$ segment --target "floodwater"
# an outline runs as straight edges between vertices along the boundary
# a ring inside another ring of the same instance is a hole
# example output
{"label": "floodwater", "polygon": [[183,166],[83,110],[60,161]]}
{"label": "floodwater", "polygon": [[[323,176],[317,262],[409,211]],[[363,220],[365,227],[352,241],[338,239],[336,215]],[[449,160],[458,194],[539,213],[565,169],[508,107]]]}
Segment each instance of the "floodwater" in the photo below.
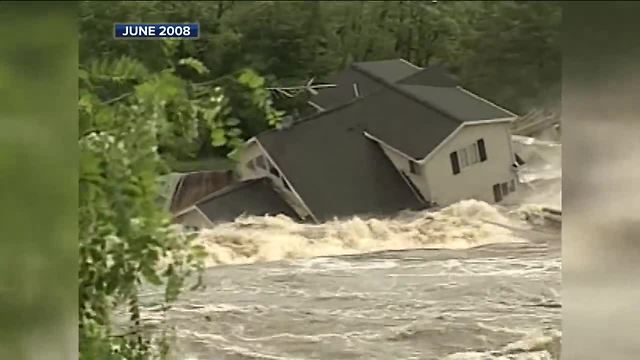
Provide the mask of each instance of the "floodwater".
{"label": "floodwater", "polygon": [[473,200],[464,201],[438,211],[404,214],[394,219],[348,219],[319,225],[297,224],[284,217],[244,218],[201,233],[199,239],[210,252],[203,289],[184,293],[165,318],[154,302],[161,294],[150,291],[143,298],[146,306],[144,316],[151,323],[164,319],[175,331],[175,359],[392,359],[559,359],[561,333],[561,247],[559,227],[525,220],[540,210],[536,204],[545,205],[538,185],[534,192],[536,203],[527,202],[527,196],[520,196],[516,203],[496,206]]}

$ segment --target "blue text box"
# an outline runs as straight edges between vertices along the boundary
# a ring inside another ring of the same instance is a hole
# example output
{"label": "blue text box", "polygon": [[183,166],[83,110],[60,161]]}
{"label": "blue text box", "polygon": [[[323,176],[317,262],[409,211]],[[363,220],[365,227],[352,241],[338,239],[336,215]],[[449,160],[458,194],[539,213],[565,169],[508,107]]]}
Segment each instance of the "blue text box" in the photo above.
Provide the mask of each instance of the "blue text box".
{"label": "blue text box", "polygon": [[199,23],[186,23],[182,24],[178,23],[116,23],[114,26],[114,37],[118,39],[195,39],[199,38]]}

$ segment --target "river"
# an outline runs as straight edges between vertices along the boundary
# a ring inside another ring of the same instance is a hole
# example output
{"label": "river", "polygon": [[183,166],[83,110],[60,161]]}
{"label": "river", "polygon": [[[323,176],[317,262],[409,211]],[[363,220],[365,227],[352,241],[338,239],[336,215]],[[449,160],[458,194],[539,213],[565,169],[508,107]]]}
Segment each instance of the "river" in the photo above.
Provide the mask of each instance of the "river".
{"label": "river", "polygon": [[[164,319],[176,331],[175,355],[177,359],[276,359],[281,360],[308,359],[559,359],[561,333],[561,244],[559,227],[530,221],[529,215],[539,212],[541,188],[502,207],[468,199],[438,211],[403,214],[393,219],[349,219],[317,225],[298,224],[284,217],[245,218],[202,232],[198,239],[210,253],[204,279],[205,288],[184,293]],[[154,303],[161,293],[150,291],[143,295],[145,320],[152,323],[162,321],[163,314]],[[559,178],[552,187],[545,181],[546,193],[559,190]]]}

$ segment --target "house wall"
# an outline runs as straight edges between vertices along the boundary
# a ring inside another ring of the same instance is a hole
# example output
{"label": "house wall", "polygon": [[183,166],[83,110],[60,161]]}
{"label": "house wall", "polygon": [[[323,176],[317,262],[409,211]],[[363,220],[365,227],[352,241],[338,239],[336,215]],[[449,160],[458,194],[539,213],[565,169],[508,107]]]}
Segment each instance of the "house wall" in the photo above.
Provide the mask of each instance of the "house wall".
{"label": "house wall", "polygon": [[277,191],[302,219],[309,217],[309,213],[294,193],[286,186],[285,181],[282,175],[276,176],[270,171],[255,166],[251,167],[250,162],[262,155],[269,168],[275,168],[274,164],[269,159],[269,158],[262,149],[256,142],[252,142],[245,147],[240,154],[237,169],[241,181],[265,177],[270,178],[275,186]]}
{"label": "house wall", "polygon": [[[409,159],[395,151],[391,148],[383,143],[379,143],[381,147],[384,152],[394,165],[398,171],[405,174],[415,185],[418,190],[422,196],[426,201],[430,201],[431,195],[427,181],[427,179],[421,174],[412,174],[409,163]],[[419,171],[422,172],[420,164]]]}
{"label": "house wall", "polygon": [[[513,180],[516,187],[518,182],[515,172],[512,167],[514,159],[511,147],[510,122],[501,123],[468,125],[464,127],[451,139],[433,153],[431,158],[424,164],[423,174],[428,183],[431,199],[439,205],[447,205],[465,199],[473,198],[491,203],[494,203],[493,185]],[[460,169],[460,173],[453,175],[450,154],[472,144],[480,138],[484,139],[487,160]]]}

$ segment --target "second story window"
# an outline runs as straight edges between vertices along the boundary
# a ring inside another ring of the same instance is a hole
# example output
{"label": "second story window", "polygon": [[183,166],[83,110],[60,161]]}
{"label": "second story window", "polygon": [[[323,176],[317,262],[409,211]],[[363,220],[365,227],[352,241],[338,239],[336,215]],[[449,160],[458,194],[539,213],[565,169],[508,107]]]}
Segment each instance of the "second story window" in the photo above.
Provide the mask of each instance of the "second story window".
{"label": "second story window", "polygon": [[462,168],[478,163],[480,160],[478,148],[476,142],[470,145],[460,150],[459,149],[460,164]]}
{"label": "second story window", "polygon": [[450,157],[452,171],[454,175],[460,173],[461,169],[465,168],[483,161],[487,160],[487,156],[484,141],[483,139],[479,139],[479,140],[457,151],[451,152]]}

